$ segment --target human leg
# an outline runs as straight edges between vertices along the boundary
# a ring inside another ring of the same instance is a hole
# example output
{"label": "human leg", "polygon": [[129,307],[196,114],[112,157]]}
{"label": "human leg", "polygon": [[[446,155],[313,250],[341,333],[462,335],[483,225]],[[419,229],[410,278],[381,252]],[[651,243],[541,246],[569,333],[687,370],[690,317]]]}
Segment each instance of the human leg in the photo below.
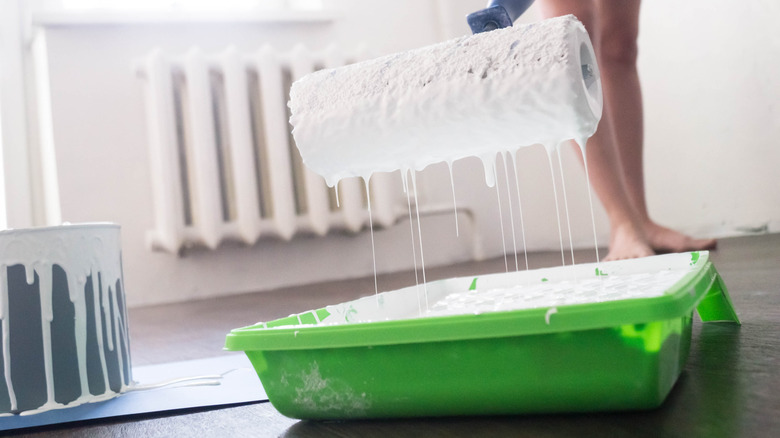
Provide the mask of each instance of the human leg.
{"label": "human leg", "polygon": [[617,149],[618,156],[627,194],[638,216],[649,244],[655,251],[666,252],[677,252],[712,248],[717,243],[712,239],[695,239],[660,225],[651,220],[646,203],[643,164],[643,110],[641,89],[637,68],[637,41],[639,26],[640,0],[597,0],[595,6],[597,32],[599,36],[596,48],[597,59],[602,74],[605,108],[611,108],[605,115],[608,120]]}
{"label": "human leg", "polygon": [[[588,141],[585,155],[592,185],[607,212],[610,224],[610,235],[609,252],[605,260],[632,258],[652,255],[653,251],[649,245],[639,216],[634,208],[627,191],[612,127],[612,121],[608,115],[613,109],[605,98],[604,114],[596,132]],[[596,48],[602,36],[599,34],[598,9],[593,1],[573,0],[546,0],[540,3],[542,14],[546,17],[574,14],[585,26]],[[606,79],[602,73],[602,85],[606,90]]]}

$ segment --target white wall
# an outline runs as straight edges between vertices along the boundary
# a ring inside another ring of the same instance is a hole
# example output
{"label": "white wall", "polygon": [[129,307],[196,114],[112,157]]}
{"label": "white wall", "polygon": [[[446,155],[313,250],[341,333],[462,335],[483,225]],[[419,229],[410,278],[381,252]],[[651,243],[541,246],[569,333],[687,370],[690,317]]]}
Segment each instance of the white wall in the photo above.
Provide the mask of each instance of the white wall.
{"label": "white wall", "polygon": [[[364,42],[377,54],[409,49],[467,32],[462,16],[483,6],[483,0],[371,2],[352,0],[326,2],[338,10],[339,18],[331,24],[190,24],[51,26],[46,28],[51,83],[53,135],[57,153],[63,220],[74,222],[108,220],[123,225],[124,267],[130,305],[138,305],[265,289],[334,278],[368,275],[372,272],[369,236],[332,235],[325,238],[298,238],[291,242],[265,240],[250,248],[236,247],[190,253],[182,258],[147,250],[144,236],[153,226],[142,87],[133,70],[134,61],[155,47],[182,52],[194,45],[216,52],[231,44],[248,51],[268,42],[284,50],[299,42],[320,48],[334,42],[353,48]],[[780,223],[780,185],[773,171],[780,155],[776,140],[780,125],[776,106],[780,92],[774,72],[780,70],[779,32],[770,19],[779,15],[770,2],[735,9],[733,2],[696,0],[682,5],[660,0],[643,5],[640,67],[646,102],[648,195],[651,211],[660,221],[688,232],[729,236],[740,228],[767,224],[776,232]],[[476,226],[461,220],[461,238],[455,239],[451,215],[424,219],[423,224],[426,262],[430,265],[469,259],[472,249],[471,231],[481,236],[486,256],[500,255],[502,249],[494,191],[485,187],[480,162],[469,159],[455,163],[457,203],[477,214]],[[559,244],[549,169],[542,147],[522,150],[519,155],[521,187],[529,249],[556,249]],[[570,149],[563,154],[575,247],[593,244],[584,175]],[[408,222],[377,234],[378,269],[387,272],[412,267]],[[446,165],[436,165],[419,177],[423,198],[428,205],[450,205],[452,201]],[[600,244],[607,243],[606,222],[602,209],[596,208]],[[532,9],[523,20],[536,18]]]}
{"label": "white wall", "polygon": [[[322,48],[334,42],[352,50],[364,43],[377,53],[400,51],[437,41],[433,3],[421,5],[411,0],[392,3],[348,1],[336,11],[338,18],[332,23],[279,24],[259,23],[119,25],[62,25],[46,27],[52,101],[52,121],[57,154],[63,220],[72,222],[95,221],[113,221],[123,225],[124,267],[130,305],[188,299],[224,293],[244,292],[343,277],[367,275],[373,270],[369,235],[335,235],[319,239],[303,237],[290,242],[265,240],[252,247],[221,248],[218,252],[194,251],[181,258],[169,254],[149,252],[145,244],[145,235],[153,226],[147,138],[141,81],[134,75],[134,62],[157,46],[181,54],[194,45],[215,53],[232,44],[240,50],[255,50],[267,42],[284,51],[301,42],[313,48]],[[411,265],[410,246],[395,245],[398,241],[410,242],[408,221],[377,235],[377,267],[384,272],[406,269]],[[452,222],[451,215],[427,220],[423,229],[426,239],[426,261],[432,264],[468,259],[473,243],[465,238],[453,245],[435,246],[442,221]],[[462,228],[468,236],[469,224],[465,221]]]}
{"label": "white wall", "polygon": [[687,231],[721,236],[734,234],[742,229],[767,227],[774,232],[780,231],[780,180],[776,170],[780,160],[780,75],[780,28],[776,25],[780,12],[780,3],[771,1],[729,2],[724,0],[679,2],[665,0],[644,3],[642,14],[640,48],[640,70],[645,92],[648,202],[651,210],[659,220]]}

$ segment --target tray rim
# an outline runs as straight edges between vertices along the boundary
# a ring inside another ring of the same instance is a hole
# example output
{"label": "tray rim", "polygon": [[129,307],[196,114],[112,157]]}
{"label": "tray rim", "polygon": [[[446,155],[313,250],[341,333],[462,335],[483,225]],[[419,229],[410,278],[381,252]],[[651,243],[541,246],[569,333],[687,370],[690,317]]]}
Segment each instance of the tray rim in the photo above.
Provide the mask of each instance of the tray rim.
{"label": "tray rim", "polygon": [[[232,330],[226,337],[225,349],[231,351],[269,351],[360,347],[386,345],[414,344],[529,335],[611,328],[629,324],[639,324],[674,319],[687,315],[703,300],[719,277],[706,251],[698,251],[698,257],[692,257],[693,268],[671,287],[665,295],[647,298],[635,298],[594,303],[576,304],[475,314],[453,315],[331,325],[308,324],[278,327],[264,327],[262,323]],[[304,313],[317,312],[319,308]],[[473,278],[473,275],[458,278]]]}

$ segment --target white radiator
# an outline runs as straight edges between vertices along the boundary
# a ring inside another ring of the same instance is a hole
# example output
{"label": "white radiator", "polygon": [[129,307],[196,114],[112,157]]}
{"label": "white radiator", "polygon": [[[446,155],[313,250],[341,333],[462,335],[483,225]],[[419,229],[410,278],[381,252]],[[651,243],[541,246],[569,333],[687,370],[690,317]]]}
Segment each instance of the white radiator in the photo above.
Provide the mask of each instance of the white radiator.
{"label": "white radiator", "polygon": [[[303,166],[290,131],[287,103],[290,84],[296,79],[317,69],[340,66],[363,56],[348,58],[335,47],[317,53],[300,46],[283,54],[267,46],[254,53],[240,53],[231,48],[217,54],[207,54],[196,48],[183,55],[175,55],[156,50],[146,56],[137,68],[145,83],[155,227],[148,235],[149,244],[154,249],[177,253],[187,247],[204,246],[213,249],[227,239],[253,245],[260,237],[274,237],[288,240],[298,233],[324,235],[333,229],[357,233],[369,224],[364,182],[360,179],[343,180],[338,186],[338,195],[324,184],[324,180]],[[392,184],[387,174],[376,174],[371,178],[370,195],[374,226],[390,226],[401,214],[393,208]]]}

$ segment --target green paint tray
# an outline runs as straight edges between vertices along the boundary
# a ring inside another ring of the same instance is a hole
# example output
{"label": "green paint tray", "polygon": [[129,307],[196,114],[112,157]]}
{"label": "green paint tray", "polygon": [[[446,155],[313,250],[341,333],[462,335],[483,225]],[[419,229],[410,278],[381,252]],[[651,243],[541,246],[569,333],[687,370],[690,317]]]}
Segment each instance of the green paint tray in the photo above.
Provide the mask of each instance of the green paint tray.
{"label": "green paint tray", "polygon": [[338,419],[632,410],[656,408],[663,402],[683,368],[690,348],[692,315],[695,308],[703,321],[728,321],[739,323],[724,284],[705,251],[629,260],[449,279],[387,292],[231,331],[226,340],[226,350],[246,351],[273,405],[285,416],[304,419]]}

